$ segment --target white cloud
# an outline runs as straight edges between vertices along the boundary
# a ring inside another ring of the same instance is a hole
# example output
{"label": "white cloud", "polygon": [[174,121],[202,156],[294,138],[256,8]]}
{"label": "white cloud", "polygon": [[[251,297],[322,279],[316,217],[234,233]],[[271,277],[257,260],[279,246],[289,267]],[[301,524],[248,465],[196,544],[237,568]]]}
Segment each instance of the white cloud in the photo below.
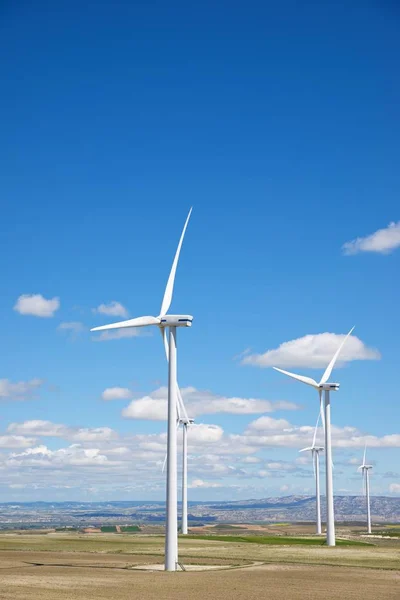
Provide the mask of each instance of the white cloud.
{"label": "white cloud", "polygon": [[24,436],[14,435],[0,435],[0,448],[25,448],[30,446],[34,444],[35,442],[34,438],[28,438]]}
{"label": "white cloud", "polygon": [[24,381],[13,383],[6,379],[0,379],[0,399],[4,398],[20,400],[26,399],[26,398],[31,396],[39,387],[43,385],[43,380],[36,378],[29,381],[24,382]]}
{"label": "white cloud", "polygon": [[288,485],[284,485],[280,487],[280,491],[283,492],[287,492],[289,490],[289,486]]}
{"label": "white cloud", "polygon": [[272,431],[270,432],[283,431],[291,427],[289,422],[284,419],[276,419],[267,416],[263,416],[250,423],[248,427],[248,431],[257,431],[265,432]]}
{"label": "white cloud", "polygon": [[362,252],[372,252],[384,254],[388,254],[400,246],[400,220],[396,223],[392,221],[387,228],[381,229],[365,237],[359,237],[351,241],[345,243],[342,247],[343,253],[346,255],[353,255]]}
{"label": "white cloud", "polygon": [[217,425],[199,424],[194,423],[190,427],[188,431],[188,444],[196,444],[213,443],[217,442],[221,440],[223,436],[223,429]]}
{"label": "white cloud", "polygon": [[127,399],[132,396],[132,392],[128,388],[116,387],[112,387],[110,388],[106,388],[102,393],[102,399],[106,401],[113,400]]}
{"label": "white cloud", "polygon": [[11,433],[22,435],[30,435],[42,437],[57,437],[73,441],[85,442],[100,441],[106,441],[115,439],[119,436],[115,431],[108,427],[90,428],[76,428],[68,427],[62,424],[56,424],[49,421],[39,420],[32,420],[21,423],[11,423],[8,427],[7,431]]}
{"label": "white cloud", "polygon": [[127,309],[119,302],[115,301],[112,301],[108,304],[101,304],[96,308],[93,309],[93,313],[102,314],[110,316],[121,317],[127,317],[128,313]]}
{"label": "white cloud", "polygon": [[391,483],[393,484],[390,484],[389,489],[390,493],[399,494],[400,494],[400,484],[395,483]]}
{"label": "white cloud", "polygon": [[201,479],[196,479],[192,481],[192,483],[188,486],[191,488],[218,488],[223,486],[219,483],[213,482],[208,482]]}
{"label": "white cloud", "polygon": [[[9,466],[16,467],[20,466],[37,467],[61,467],[67,465],[78,467],[85,466],[111,466],[113,461],[109,461],[105,455],[100,453],[100,450],[96,448],[85,449],[77,443],[68,447],[53,451],[42,445],[28,449],[20,453],[12,453],[7,462]],[[119,463],[114,462],[114,466]]]}
{"label": "white cloud", "polygon": [[[273,401],[249,398],[228,397],[220,396],[208,391],[198,390],[193,387],[187,387],[181,389],[183,401],[188,414],[192,419],[200,415],[223,413],[243,415],[277,411],[278,410],[294,410],[298,408],[296,404],[284,401]],[[122,415],[127,418],[131,418],[151,420],[166,420],[167,416],[167,401],[168,391],[167,387],[160,387],[149,395],[132,401],[122,412]]]}
{"label": "white cloud", "polygon": [[104,441],[115,439],[119,436],[113,429],[106,427],[99,427],[97,428],[80,428],[74,431],[67,435],[66,438],[72,440],[81,442]]}
{"label": "white cloud", "polygon": [[59,297],[55,297],[47,300],[40,294],[25,294],[20,296],[14,306],[14,310],[23,315],[31,315],[39,317],[53,317],[55,312],[59,309],[60,305]]}
{"label": "white cloud", "polygon": [[[345,336],[344,334],[323,333],[321,334],[308,335],[281,344],[278,348],[266,351],[264,354],[254,354],[246,356],[241,363],[261,367],[269,367],[274,366],[286,368],[293,367],[326,368]],[[360,339],[353,335],[348,338],[348,339],[342,350],[336,365],[341,366],[348,362],[356,360],[380,360],[380,353],[375,349],[367,347]]]}
{"label": "white cloud", "polygon": [[56,328],[60,331],[64,331],[70,334],[71,337],[75,339],[79,334],[83,333],[86,329],[86,328],[83,323],[75,321],[70,321],[72,322],[63,322]]}
{"label": "white cloud", "polygon": [[[249,424],[243,435],[233,434],[229,436],[234,444],[243,444],[250,447],[280,447],[301,448],[309,445],[313,435],[314,426],[295,426],[282,419],[273,419],[269,417],[262,417]],[[370,448],[400,448],[400,434],[391,434],[380,437],[362,434],[358,429],[348,426],[341,428],[332,425],[332,446],[338,448],[364,448],[365,444]],[[322,428],[318,429],[317,442],[321,440],[322,446]]]}
{"label": "white cloud", "polygon": [[137,400],[133,400],[129,405],[122,410],[122,416],[126,418],[149,420],[158,420],[163,421],[167,420],[167,402],[163,399],[153,398],[150,396],[146,396]]}
{"label": "white cloud", "polygon": [[12,423],[8,426],[7,431],[12,433],[24,435],[44,436],[55,437],[62,437],[68,429],[65,425],[59,424],[55,424],[49,421],[39,420],[31,420],[20,423]]}
{"label": "white cloud", "polygon": [[92,341],[96,342],[100,342],[118,339],[129,338],[136,337],[145,335],[140,331],[140,328],[126,328],[107,331],[104,331],[99,335],[94,336],[96,337],[92,337]]}

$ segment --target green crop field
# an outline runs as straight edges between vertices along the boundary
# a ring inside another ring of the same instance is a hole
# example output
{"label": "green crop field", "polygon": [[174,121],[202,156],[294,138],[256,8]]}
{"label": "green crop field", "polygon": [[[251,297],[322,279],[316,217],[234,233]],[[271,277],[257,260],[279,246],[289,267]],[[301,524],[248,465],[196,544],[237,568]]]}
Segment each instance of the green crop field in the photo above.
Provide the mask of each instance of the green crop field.
{"label": "green crop field", "polygon": [[[281,536],[264,536],[260,535],[256,536],[246,536],[212,535],[198,535],[194,536],[187,536],[192,539],[200,539],[212,541],[251,543],[273,545],[304,545],[325,546],[325,539],[320,537],[303,537]],[[339,546],[368,546],[372,543],[359,541],[343,539],[337,539],[335,543]]]}

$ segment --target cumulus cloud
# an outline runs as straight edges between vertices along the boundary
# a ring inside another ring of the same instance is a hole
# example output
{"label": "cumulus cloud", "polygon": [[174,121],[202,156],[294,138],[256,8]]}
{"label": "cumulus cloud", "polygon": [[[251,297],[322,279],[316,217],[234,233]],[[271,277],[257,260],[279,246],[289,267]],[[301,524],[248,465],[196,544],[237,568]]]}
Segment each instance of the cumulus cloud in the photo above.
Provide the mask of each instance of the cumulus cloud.
{"label": "cumulus cloud", "polygon": [[0,435],[0,448],[25,448],[30,446],[35,443],[35,438],[28,438],[24,436],[14,435]]}
{"label": "cumulus cloud", "polygon": [[127,309],[119,302],[115,301],[112,301],[108,304],[101,304],[96,308],[92,309],[94,313],[117,317],[127,317],[128,313]]}
{"label": "cumulus cloud", "polygon": [[31,397],[34,392],[43,385],[43,380],[36,378],[32,379],[32,380],[24,382],[24,381],[13,383],[7,379],[0,379],[0,399],[6,399],[23,400]]}
{"label": "cumulus cloud", "polygon": [[[77,443],[66,448],[62,448],[54,451],[43,445],[27,449],[20,453],[12,453],[7,462],[8,465],[14,467],[22,466],[37,467],[60,467],[67,465],[78,467],[83,466],[85,467],[90,466],[109,466],[111,461],[96,448],[85,449]],[[114,462],[114,465],[119,463]]]}
{"label": "cumulus cloud", "polygon": [[[314,427],[309,425],[299,426],[292,425],[283,419],[273,419],[269,417],[262,417],[249,424],[243,434],[231,434],[230,439],[237,444],[243,444],[252,447],[284,447],[301,448],[310,445],[314,431]],[[390,434],[381,437],[363,434],[357,428],[349,426],[342,427],[332,426],[332,445],[337,448],[364,448],[366,443],[369,449],[374,447],[389,448],[400,448],[400,434]],[[323,440],[322,428],[319,428],[317,436],[317,444]]]}
{"label": "cumulus cloud", "polygon": [[391,485],[390,483],[389,489],[390,493],[396,494],[400,494],[400,484],[396,483],[392,483]]}
{"label": "cumulus cloud", "polygon": [[128,388],[116,387],[112,387],[110,388],[106,388],[102,393],[102,399],[106,401],[113,400],[127,399],[132,396],[132,392]]}
{"label": "cumulus cloud", "polygon": [[213,443],[218,442],[222,439],[223,435],[223,430],[220,426],[214,425],[203,424],[199,424],[194,423],[190,427],[188,431],[188,443],[192,444],[196,444]]}
{"label": "cumulus cloud", "polygon": [[284,419],[275,419],[267,416],[263,416],[250,423],[248,427],[248,431],[262,432],[275,431],[282,431],[287,430],[291,427],[289,422]]}
{"label": "cumulus cloud", "polygon": [[60,301],[58,297],[55,297],[51,299],[46,299],[40,294],[22,294],[17,300],[13,308],[20,314],[25,315],[31,315],[39,317],[53,317],[55,312],[60,308]]}
{"label": "cumulus cloud", "polygon": [[111,330],[104,331],[94,337],[92,337],[92,341],[97,342],[109,341],[111,340],[136,337],[144,335],[140,330],[140,328],[124,328],[122,329]]}
{"label": "cumulus cloud", "polygon": [[387,254],[390,253],[400,246],[400,221],[396,222],[392,222],[385,228],[379,230],[365,237],[359,237],[351,241],[347,242],[342,246],[342,250],[345,255],[352,255],[364,252],[371,252],[383,254]]}
{"label": "cumulus cloud", "polygon": [[70,321],[72,322],[63,322],[56,328],[60,331],[63,331],[69,334],[72,338],[76,338],[82,333],[86,330],[86,328],[83,323],[75,321]]}
{"label": "cumulus cloud", "polygon": [[[344,334],[322,333],[320,334],[312,334],[283,343],[276,349],[268,350],[262,354],[253,354],[245,356],[241,364],[256,366],[263,368],[275,366],[286,368],[294,367],[325,368],[329,363],[345,336]],[[339,367],[351,361],[358,360],[380,360],[380,354],[377,350],[366,346],[358,337],[351,335],[344,346],[336,364]]]}
{"label": "cumulus cloud", "polygon": [[31,435],[39,437],[56,437],[74,441],[85,442],[100,441],[104,441],[116,439],[118,435],[115,431],[108,427],[90,428],[75,428],[60,424],[56,424],[49,421],[39,420],[32,420],[21,423],[11,423],[8,427],[7,432],[19,435]]}
{"label": "cumulus cloud", "polygon": [[[250,398],[228,397],[216,395],[209,391],[199,390],[193,387],[187,387],[181,389],[182,398],[188,414],[192,418],[202,415],[222,413],[243,415],[270,412],[278,410],[295,410],[299,408],[297,404],[285,401],[274,401]],[[131,418],[151,420],[166,420],[167,416],[167,403],[168,391],[167,387],[160,387],[149,395],[132,401],[121,413],[126,418]]]}
{"label": "cumulus cloud", "polygon": [[189,486],[191,488],[218,488],[223,486],[220,483],[212,482],[205,481],[201,479],[194,479]]}

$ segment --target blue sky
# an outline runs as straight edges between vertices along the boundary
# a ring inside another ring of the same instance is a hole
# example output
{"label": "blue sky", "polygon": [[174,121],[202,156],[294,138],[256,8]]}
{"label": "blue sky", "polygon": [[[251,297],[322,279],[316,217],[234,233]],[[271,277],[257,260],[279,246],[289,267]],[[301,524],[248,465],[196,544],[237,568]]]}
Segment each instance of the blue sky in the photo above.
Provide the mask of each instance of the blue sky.
{"label": "blue sky", "polygon": [[[365,435],[370,443],[369,458],[374,464],[373,493],[399,493],[400,408],[397,399],[400,232],[398,155],[400,148],[398,57],[400,11],[394,2],[312,3],[304,7],[295,2],[184,3],[60,2],[53,4],[39,1],[34,4],[3,2],[0,23],[3,77],[2,108],[0,262],[3,284],[0,298],[2,327],[0,443],[2,471],[1,495],[5,499],[163,499],[164,483],[160,470],[165,444],[165,421],[122,417],[127,407],[150,406],[148,398],[162,399],[168,371],[158,333],[101,341],[87,329],[119,319],[94,310],[118,301],[120,315],[157,314],[179,236],[190,205],[194,207],[179,263],[172,311],[194,314],[193,328],[179,332],[179,381],[199,425],[193,432],[190,459],[191,499],[260,497],[286,493],[308,493],[313,487],[311,466],[297,461],[302,439],[311,438],[318,404],[313,391],[272,371],[269,354],[263,368],[243,363],[243,356],[261,355],[281,347],[277,366],[317,377],[341,340],[333,336],[312,337],[308,351],[295,342],[296,360],[280,344],[328,332],[340,336],[357,325],[344,367],[334,372],[342,387],[333,400],[333,422],[337,429],[335,488],[358,493],[362,485],[351,460],[362,456]],[[254,404],[254,399],[298,404],[296,411],[281,408]],[[122,399],[102,400],[104,390],[118,386]],[[348,255],[342,245],[358,238],[366,238],[352,246]],[[156,402],[147,416],[160,418]],[[24,304],[24,294],[41,296]]]}

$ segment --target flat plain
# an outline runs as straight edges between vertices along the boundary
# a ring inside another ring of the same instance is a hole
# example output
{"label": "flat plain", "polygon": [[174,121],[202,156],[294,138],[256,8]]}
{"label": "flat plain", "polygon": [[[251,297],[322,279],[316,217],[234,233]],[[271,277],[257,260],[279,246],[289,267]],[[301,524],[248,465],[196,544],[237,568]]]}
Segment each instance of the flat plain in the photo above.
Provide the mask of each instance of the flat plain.
{"label": "flat plain", "polygon": [[[242,527],[235,538],[230,530],[226,538],[215,530],[216,535],[204,535],[211,530],[179,540],[180,560],[187,570],[171,574],[145,568],[162,564],[164,539],[161,535],[127,534],[78,534],[58,533],[40,534],[0,534],[0,600],[101,600],[107,598],[114,600],[203,600],[220,598],[226,600],[267,598],[272,600],[325,599],[383,600],[400,598],[400,539],[371,538],[366,545],[340,545],[334,548],[314,544],[309,532],[303,528],[304,543],[293,543],[292,536],[300,531],[292,526],[285,540],[278,540],[260,529]],[[361,536],[346,535],[343,542],[366,542]],[[214,570],[193,571],[194,565],[201,568],[213,567]],[[243,540],[250,534],[253,539]]]}

